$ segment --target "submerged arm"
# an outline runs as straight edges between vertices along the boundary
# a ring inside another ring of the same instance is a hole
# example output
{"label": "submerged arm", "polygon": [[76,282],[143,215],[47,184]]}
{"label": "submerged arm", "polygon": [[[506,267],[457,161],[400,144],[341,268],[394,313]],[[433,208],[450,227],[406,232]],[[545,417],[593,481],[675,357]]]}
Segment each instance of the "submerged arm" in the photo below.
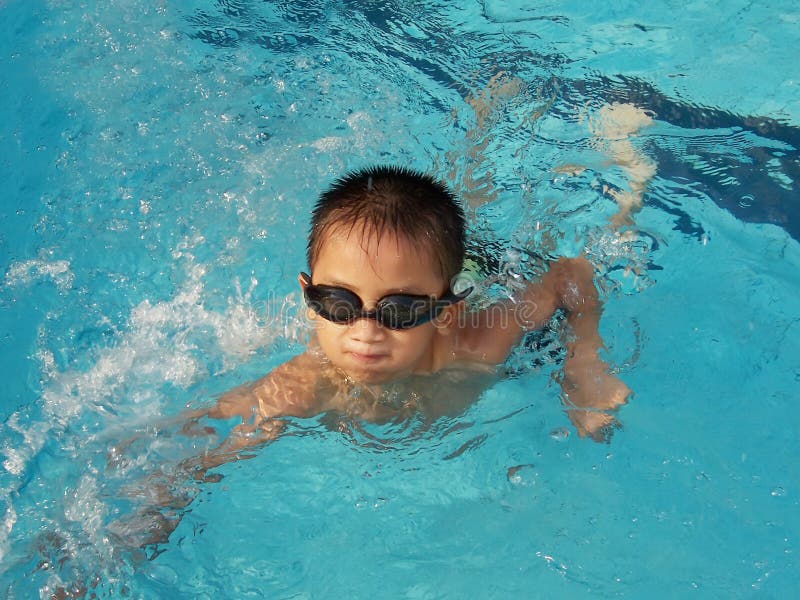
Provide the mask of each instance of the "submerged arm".
{"label": "submerged arm", "polygon": [[625,403],[630,393],[629,388],[618,378],[608,372],[608,365],[599,358],[599,351],[604,345],[599,333],[599,323],[602,307],[593,279],[593,270],[591,264],[583,258],[559,260],[547,275],[553,275],[548,284],[554,288],[560,301],[560,308],[565,310],[570,332],[566,345],[567,355],[565,360],[563,378],[561,384],[568,413],[579,434],[601,440],[607,437],[609,427],[615,426],[616,422],[612,416],[602,411],[612,410]]}
{"label": "submerged arm", "polygon": [[[186,508],[198,493],[197,483],[220,481],[221,476],[207,473],[212,469],[231,462],[252,458],[254,451],[279,437],[286,425],[281,417],[306,416],[314,413],[314,390],[317,374],[307,368],[314,359],[304,354],[288,361],[254,383],[236,388],[222,395],[211,408],[189,410],[176,417],[160,423],[158,429],[177,427],[177,433],[190,437],[215,436],[216,430],[202,422],[207,418],[225,420],[239,417],[240,421],[220,443],[175,463],[168,469],[160,469],[148,475],[134,485],[126,486],[125,496],[139,504],[136,511],[114,523],[111,528],[127,547],[142,547],[165,542],[180,522]],[[115,462],[130,443],[111,449]]]}
{"label": "submerged arm", "polygon": [[229,436],[218,446],[193,459],[195,479],[204,479],[207,470],[232,461],[251,457],[240,453],[244,450],[260,446],[277,438],[285,426],[281,417],[307,417],[317,412],[315,391],[319,369],[318,361],[313,356],[306,352],[287,361],[256,382],[235,388],[222,395],[211,409],[201,412],[194,420],[206,416],[216,419],[242,418],[242,423],[234,427]]}
{"label": "submerged arm", "polygon": [[548,271],[538,282],[529,284],[518,301],[494,305],[477,314],[475,323],[469,322],[459,330],[456,358],[496,364],[504,361],[513,347],[519,343],[525,333],[543,327],[559,309],[564,311],[570,332],[566,344],[567,355],[561,384],[569,416],[580,435],[602,439],[605,429],[615,423],[613,417],[600,411],[613,409],[625,402],[630,391],[620,379],[608,373],[608,367],[599,357],[599,351],[603,345],[598,329],[602,306],[593,281],[593,268],[585,258],[561,258],[551,264]]}

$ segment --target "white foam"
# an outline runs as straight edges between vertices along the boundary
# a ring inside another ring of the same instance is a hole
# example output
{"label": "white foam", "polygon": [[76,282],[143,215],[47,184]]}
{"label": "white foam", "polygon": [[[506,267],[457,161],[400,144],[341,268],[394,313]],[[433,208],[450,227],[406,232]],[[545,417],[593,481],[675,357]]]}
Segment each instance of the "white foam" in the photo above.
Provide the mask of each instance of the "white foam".
{"label": "white foam", "polygon": [[102,540],[97,537],[102,535],[104,518],[108,512],[106,506],[99,498],[97,480],[92,476],[87,474],[82,476],[76,489],[66,494],[67,498],[64,514],[67,520],[79,523],[84,532],[95,543],[95,547],[100,547]]}
{"label": "white foam", "polygon": [[332,136],[329,136],[318,139],[311,143],[312,147],[321,152],[328,152],[342,148],[344,148],[349,142],[348,138]]}
{"label": "white foam", "polygon": [[0,524],[0,564],[3,564],[3,560],[8,550],[8,539],[13,528],[17,520],[17,515],[12,505],[9,503],[6,508],[6,511]]}
{"label": "white foam", "polygon": [[5,421],[8,429],[22,436],[22,444],[8,445],[1,450],[7,459],[3,462],[3,466],[11,475],[21,475],[31,455],[39,451],[46,440],[51,425],[42,421],[24,424],[19,422],[19,413],[14,413]]}
{"label": "white foam", "polygon": [[26,463],[27,457],[16,448],[7,448],[3,450],[7,458],[3,462],[3,467],[10,473],[14,475],[20,475],[22,472]]}
{"label": "white foam", "polygon": [[363,111],[357,111],[347,117],[346,121],[352,132],[351,136],[328,136],[317,139],[310,144],[312,147],[321,152],[329,152],[345,148],[350,149],[356,148],[361,149],[366,148],[380,138],[377,127],[369,114]]}
{"label": "white foam", "polygon": [[44,259],[28,259],[30,260],[14,262],[10,265],[5,276],[6,285],[12,286],[25,285],[44,279],[49,279],[62,291],[71,287],[74,277],[70,269],[70,261],[64,260],[48,261]]}

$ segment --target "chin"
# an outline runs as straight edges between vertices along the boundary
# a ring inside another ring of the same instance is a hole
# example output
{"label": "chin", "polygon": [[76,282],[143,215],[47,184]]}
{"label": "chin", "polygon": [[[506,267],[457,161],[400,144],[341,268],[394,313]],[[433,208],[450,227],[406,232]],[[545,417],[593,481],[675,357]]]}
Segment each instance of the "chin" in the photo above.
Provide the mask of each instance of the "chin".
{"label": "chin", "polygon": [[350,379],[358,383],[373,384],[385,383],[393,380],[399,377],[399,374],[389,372],[368,370],[345,370],[345,372]]}

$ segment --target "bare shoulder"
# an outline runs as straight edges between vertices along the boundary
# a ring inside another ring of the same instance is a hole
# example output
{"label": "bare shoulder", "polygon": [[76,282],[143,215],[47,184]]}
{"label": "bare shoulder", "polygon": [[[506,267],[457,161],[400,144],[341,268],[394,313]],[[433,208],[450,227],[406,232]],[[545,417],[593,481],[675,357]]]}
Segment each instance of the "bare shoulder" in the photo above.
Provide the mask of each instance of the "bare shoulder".
{"label": "bare shoulder", "polygon": [[497,302],[478,311],[463,315],[455,329],[453,337],[454,355],[457,360],[477,362],[497,365],[504,361],[514,346],[518,344],[525,332],[539,329],[549,321],[555,309],[555,297],[550,281],[542,281],[529,284],[521,298],[516,301],[509,300]]}
{"label": "bare shoulder", "polygon": [[312,353],[304,352],[277,367],[257,381],[240,386],[228,391],[219,397],[216,404],[209,412],[211,418],[227,418],[239,416],[246,421],[256,416],[262,418],[289,416],[305,417],[315,413],[316,391],[321,367],[319,358]]}
{"label": "bare shoulder", "polygon": [[453,355],[456,359],[495,364],[503,362],[525,333],[542,328],[550,320],[557,309],[586,311],[597,305],[597,293],[592,281],[594,268],[584,257],[562,258],[548,263],[548,270],[540,279],[529,283],[515,299],[495,303],[477,312],[460,315],[453,337]]}

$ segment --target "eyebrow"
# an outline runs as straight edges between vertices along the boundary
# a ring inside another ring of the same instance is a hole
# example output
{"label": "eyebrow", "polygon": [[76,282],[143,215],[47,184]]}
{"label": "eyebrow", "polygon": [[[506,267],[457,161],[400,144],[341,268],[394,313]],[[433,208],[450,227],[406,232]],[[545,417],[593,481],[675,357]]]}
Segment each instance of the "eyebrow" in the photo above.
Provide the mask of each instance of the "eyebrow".
{"label": "eyebrow", "polygon": [[[387,290],[382,290],[382,294],[375,299],[378,300],[387,296],[402,294],[403,295],[415,295],[429,298],[430,294],[411,288],[390,288]],[[317,283],[317,285],[324,285],[343,288],[354,293],[363,299],[364,299],[360,289],[358,290],[346,282],[337,279],[333,279],[322,283]]]}

